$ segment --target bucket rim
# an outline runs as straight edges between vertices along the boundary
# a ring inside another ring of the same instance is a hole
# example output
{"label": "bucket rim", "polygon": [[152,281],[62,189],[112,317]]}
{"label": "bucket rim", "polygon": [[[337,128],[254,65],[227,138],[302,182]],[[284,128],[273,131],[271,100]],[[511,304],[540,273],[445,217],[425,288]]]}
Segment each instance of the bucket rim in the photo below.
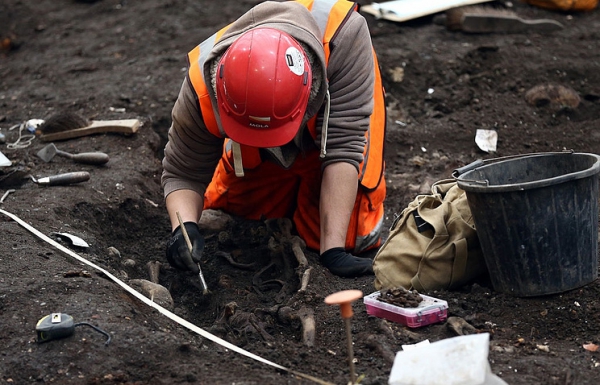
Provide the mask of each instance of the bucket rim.
{"label": "bucket rim", "polygon": [[[469,170],[462,174],[455,176],[458,186],[465,191],[470,192],[479,192],[486,193],[501,192],[520,191],[549,186],[589,177],[600,173],[600,155],[592,153],[572,152],[550,152],[546,153],[525,154],[518,156],[513,156],[506,158],[491,159],[488,161],[477,161],[472,164],[476,167],[469,168],[469,166],[463,167]],[[489,180],[479,180],[467,179],[467,177],[475,171],[496,165],[523,159],[524,158],[549,157],[553,156],[585,156],[595,158],[595,162],[591,166],[586,169],[550,178],[540,180],[510,184],[494,185],[489,185]]]}

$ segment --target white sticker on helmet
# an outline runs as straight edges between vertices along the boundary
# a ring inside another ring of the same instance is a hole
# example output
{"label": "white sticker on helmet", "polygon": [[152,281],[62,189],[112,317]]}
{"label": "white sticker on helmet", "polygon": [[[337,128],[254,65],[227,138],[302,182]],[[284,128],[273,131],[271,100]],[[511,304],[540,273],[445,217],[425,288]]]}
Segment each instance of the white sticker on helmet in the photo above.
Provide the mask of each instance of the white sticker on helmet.
{"label": "white sticker on helmet", "polygon": [[294,47],[288,47],[285,54],[287,64],[290,70],[295,74],[300,76],[304,74],[304,57],[302,53],[298,49]]}

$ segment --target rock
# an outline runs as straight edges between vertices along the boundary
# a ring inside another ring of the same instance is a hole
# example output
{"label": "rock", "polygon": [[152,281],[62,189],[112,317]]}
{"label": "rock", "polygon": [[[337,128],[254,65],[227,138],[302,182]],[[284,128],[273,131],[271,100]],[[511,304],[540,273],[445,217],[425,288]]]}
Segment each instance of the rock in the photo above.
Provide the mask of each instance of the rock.
{"label": "rock", "polygon": [[170,293],[164,286],[152,282],[144,279],[135,279],[128,282],[134,288],[159,305],[171,311],[174,307],[174,302]]}
{"label": "rock", "polygon": [[219,210],[214,210],[208,209],[203,211],[200,219],[199,224],[200,229],[212,232],[219,232],[225,230],[230,222],[233,220],[231,216]]}
{"label": "rock", "polygon": [[571,88],[566,86],[551,84],[541,84],[532,88],[525,93],[525,99],[529,105],[538,107],[548,105],[554,109],[561,109],[565,108],[576,109],[580,102],[580,98],[577,92]]}
{"label": "rock", "polygon": [[128,267],[134,267],[136,265],[136,261],[132,259],[125,259],[122,261],[122,265]]}

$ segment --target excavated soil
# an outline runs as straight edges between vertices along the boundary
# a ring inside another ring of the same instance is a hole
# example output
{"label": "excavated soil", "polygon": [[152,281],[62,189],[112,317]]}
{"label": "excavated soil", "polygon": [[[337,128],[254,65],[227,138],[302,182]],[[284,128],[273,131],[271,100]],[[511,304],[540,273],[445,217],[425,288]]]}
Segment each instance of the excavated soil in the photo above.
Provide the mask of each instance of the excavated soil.
{"label": "excavated soil", "polygon": [[[2,316],[0,374],[1,383],[114,384],[295,384],[325,381],[342,385],[349,381],[346,330],[338,309],[324,303],[324,297],[341,290],[358,289],[366,295],[374,292],[373,277],[346,279],[334,276],[320,265],[314,251],[304,250],[308,266],[299,266],[280,223],[250,222],[235,218],[217,230],[208,230],[203,272],[211,292],[203,296],[199,279],[170,269],[163,253],[170,229],[160,187],[161,160],[170,121],[170,111],[184,77],[185,53],[216,30],[259,2],[255,1],[127,0],[75,1],[65,0],[2,0],[0,7],[0,131],[7,139],[0,149],[13,163],[1,169],[0,194],[6,194],[0,207],[0,307]],[[386,227],[418,193],[425,193],[433,181],[450,177],[454,169],[481,158],[554,151],[598,152],[600,147],[600,12],[568,13],[548,11],[518,2],[491,2],[492,7],[511,8],[525,19],[554,19],[565,26],[554,33],[470,34],[446,29],[433,15],[401,24],[366,15],[382,69],[388,100]],[[600,281],[558,294],[523,299],[496,292],[486,278],[457,290],[423,293],[448,301],[448,316],[463,319],[478,331],[491,333],[489,359],[492,371],[511,385],[552,384],[597,384],[600,371],[599,352],[590,350],[600,342]],[[363,384],[387,384],[394,355],[405,344],[446,339],[457,335],[447,321],[414,329],[368,315],[362,300],[355,301],[350,325],[356,371]],[[13,127],[31,119],[44,119],[62,111],[75,112],[91,120],[138,119],[144,124],[135,135],[102,134],[55,142],[59,149],[70,152],[104,151],[111,157],[104,166],[81,165],[61,156],[45,163],[35,155],[46,143],[37,138],[26,142],[28,131]],[[64,313],[101,329],[112,337],[108,346],[104,335],[82,324],[68,337],[37,344],[36,323],[50,313]],[[172,295],[172,318],[125,290],[151,278],[146,263],[161,262],[158,280]],[[46,187],[30,179],[72,171],[88,171],[91,179],[75,185]],[[575,94],[551,103],[552,94],[531,99],[527,92],[538,85],[564,86]],[[497,131],[497,152],[481,152],[474,140],[477,128]],[[304,334],[300,316],[314,314],[314,341]],[[90,247],[78,247],[53,233],[67,233],[83,239]],[[238,353],[212,336],[218,337],[255,356]],[[307,286],[300,290],[302,272],[311,268]]]}

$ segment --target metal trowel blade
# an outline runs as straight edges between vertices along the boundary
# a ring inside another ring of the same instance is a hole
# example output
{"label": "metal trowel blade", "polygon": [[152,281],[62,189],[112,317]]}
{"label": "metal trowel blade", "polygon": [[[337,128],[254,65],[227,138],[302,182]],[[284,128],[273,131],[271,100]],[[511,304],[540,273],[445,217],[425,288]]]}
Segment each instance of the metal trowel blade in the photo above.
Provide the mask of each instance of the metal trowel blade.
{"label": "metal trowel blade", "polygon": [[74,235],[68,233],[64,233],[54,232],[51,234],[56,235],[69,239],[71,241],[72,245],[80,247],[85,247],[85,248],[89,247],[88,243],[84,241],[84,240]]}
{"label": "metal trowel blade", "polygon": [[56,146],[52,143],[46,146],[39,151],[38,151],[36,155],[46,163],[53,159],[56,154],[57,154],[57,150]]}

